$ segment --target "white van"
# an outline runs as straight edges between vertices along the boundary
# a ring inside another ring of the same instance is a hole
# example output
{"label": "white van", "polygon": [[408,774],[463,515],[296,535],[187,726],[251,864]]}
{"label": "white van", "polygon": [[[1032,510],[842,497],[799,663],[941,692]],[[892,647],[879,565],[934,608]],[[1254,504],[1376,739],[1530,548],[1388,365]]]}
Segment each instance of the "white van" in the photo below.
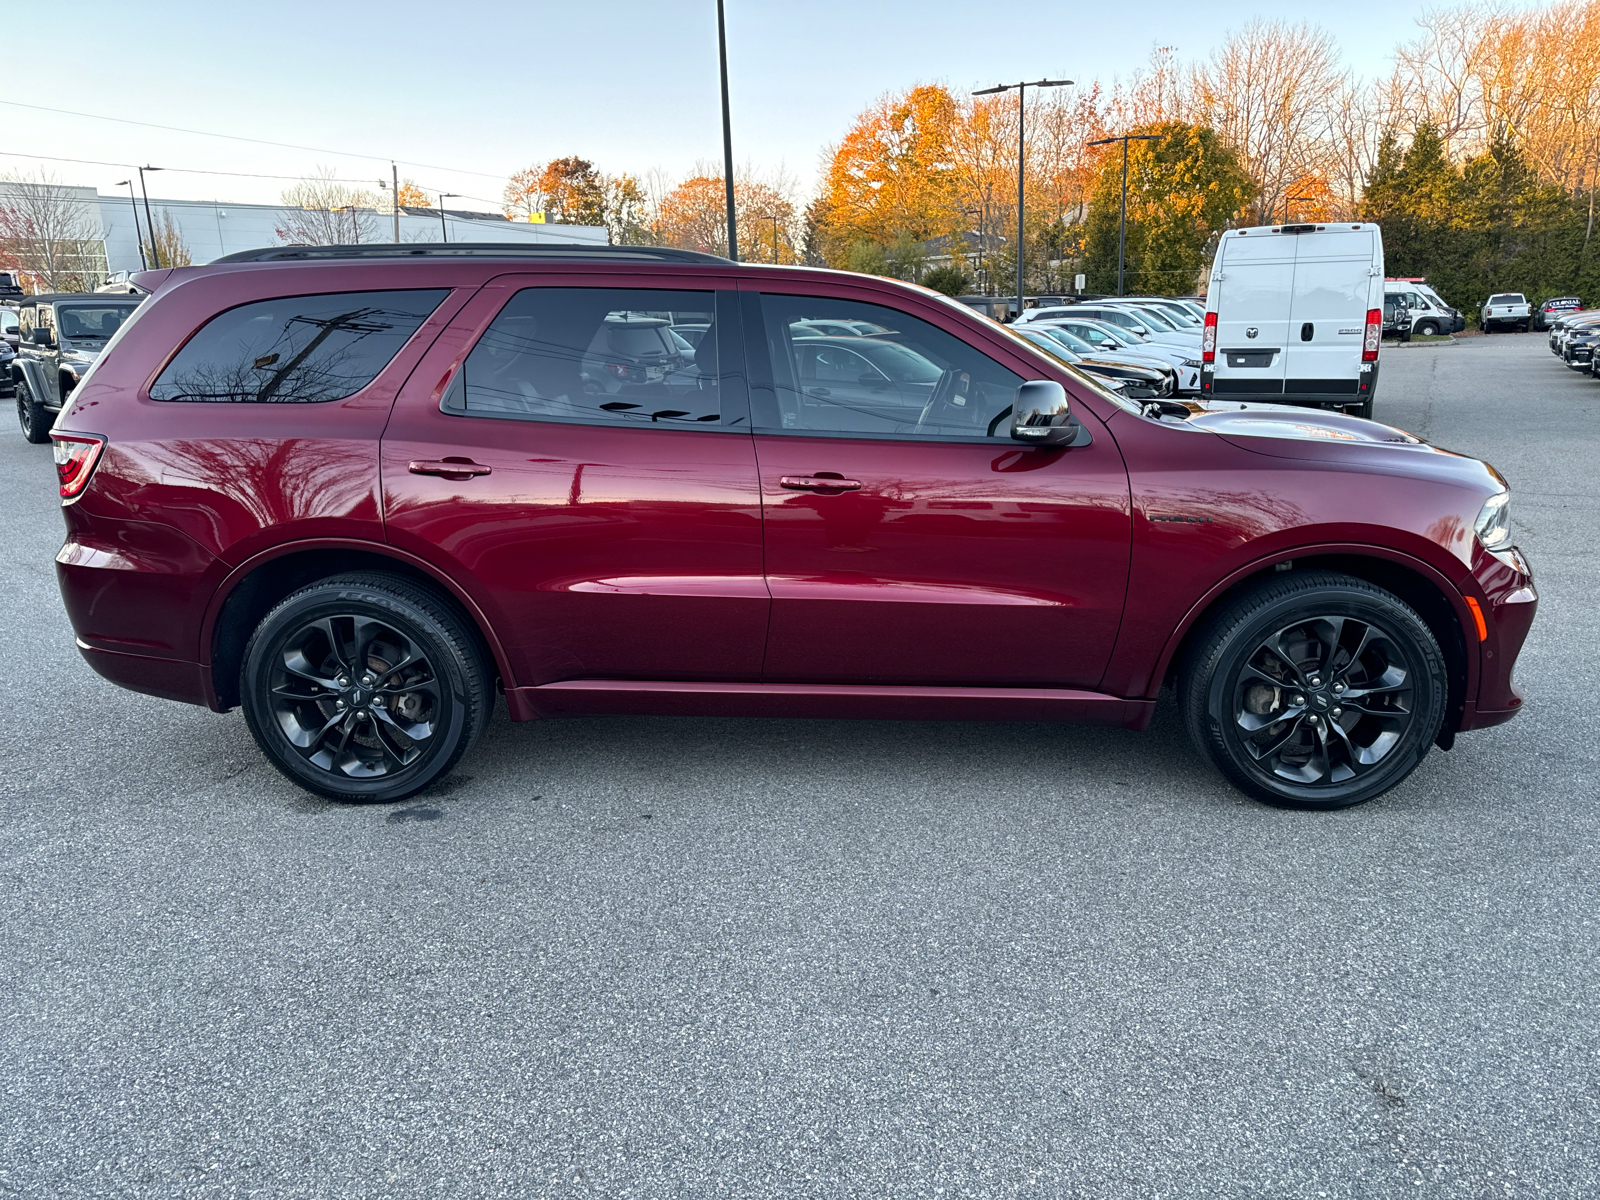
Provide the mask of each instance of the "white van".
{"label": "white van", "polygon": [[1384,254],[1380,228],[1374,223],[1271,225],[1223,232],[1210,275],[1202,344],[1201,399],[1251,400],[1345,410],[1357,416],[1370,417],[1377,378],[1384,295]]}
{"label": "white van", "polygon": [[1412,323],[1412,334],[1420,336],[1459,333],[1465,326],[1465,319],[1460,312],[1449,305],[1421,278],[1385,280],[1385,296],[1399,296],[1410,312]]}

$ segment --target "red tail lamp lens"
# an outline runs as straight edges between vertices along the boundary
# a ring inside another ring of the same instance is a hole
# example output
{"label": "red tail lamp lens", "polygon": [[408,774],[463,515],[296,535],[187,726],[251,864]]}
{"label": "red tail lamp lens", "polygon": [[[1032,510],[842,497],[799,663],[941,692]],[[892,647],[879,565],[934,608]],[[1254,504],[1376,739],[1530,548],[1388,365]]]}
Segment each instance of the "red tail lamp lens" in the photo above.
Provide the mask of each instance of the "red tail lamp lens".
{"label": "red tail lamp lens", "polygon": [[1362,358],[1363,362],[1374,362],[1378,360],[1381,336],[1382,311],[1378,309],[1370,309],[1367,314]]}
{"label": "red tail lamp lens", "polygon": [[1218,314],[1214,311],[1206,312],[1202,340],[1202,362],[1207,363],[1213,363],[1215,359]]}
{"label": "red tail lamp lens", "polygon": [[105,439],[96,435],[52,432],[54,458],[57,470],[60,496],[64,499],[76,498],[87,485],[105,444]]}

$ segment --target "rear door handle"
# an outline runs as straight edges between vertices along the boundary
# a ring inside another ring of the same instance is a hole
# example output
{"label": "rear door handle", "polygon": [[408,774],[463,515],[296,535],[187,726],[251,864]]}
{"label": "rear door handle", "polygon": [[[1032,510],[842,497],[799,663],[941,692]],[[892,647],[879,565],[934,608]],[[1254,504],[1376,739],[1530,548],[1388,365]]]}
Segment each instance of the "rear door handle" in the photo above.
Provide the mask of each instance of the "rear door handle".
{"label": "rear door handle", "polygon": [[793,490],[834,491],[859,490],[862,486],[861,481],[835,476],[817,475],[819,476],[782,476],[779,481],[782,488]]}
{"label": "rear door handle", "polygon": [[409,472],[414,474],[439,476],[454,480],[460,480],[478,476],[486,476],[492,473],[492,467],[465,459],[446,458],[442,460],[411,460],[408,465]]}

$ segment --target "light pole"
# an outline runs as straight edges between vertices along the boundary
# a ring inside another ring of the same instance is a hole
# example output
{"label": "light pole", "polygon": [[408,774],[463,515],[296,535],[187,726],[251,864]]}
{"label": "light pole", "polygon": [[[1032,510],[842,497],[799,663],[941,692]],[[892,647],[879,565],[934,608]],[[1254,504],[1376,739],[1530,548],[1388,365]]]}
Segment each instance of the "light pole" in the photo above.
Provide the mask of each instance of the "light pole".
{"label": "light pole", "polygon": [[130,190],[130,206],[132,210],[135,227],[136,241],[142,269],[148,269],[148,261],[145,253],[143,239],[139,231],[138,206],[133,187],[132,178],[128,180],[119,181],[117,186],[128,186]]}
{"label": "light pole", "polygon": [[449,193],[439,193],[439,199],[442,237],[443,243],[448,243],[448,231],[444,206],[444,200],[447,198],[458,198],[459,194]]}
{"label": "light pole", "polygon": [[1019,95],[1019,149],[1018,182],[1017,234],[1015,259],[1017,291],[1017,304],[1016,315],[1019,319],[1023,310],[1025,257],[1024,252],[1025,116],[1025,87],[1052,88],[1072,85],[1073,81],[1043,79],[1036,81],[1027,81],[1012,85],[998,85],[991,88],[974,91],[973,96],[1003,93],[1010,90],[1017,90]]}
{"label": "light pole", "polygon": [[[977,218],[977,230],[978,237],[977,262],[974,270],[981,274],[983,270],[983,243],[986,235],[983,229],[982,212],[981,208],[972,210],[963,210],[963,215]],[[963,237],[963,247],[966,241]]]}
{"label": "light pole", "polygon": [[1127,173],[1128,165],[1128,143],[1132,140],[1161,140],[1160,135],[1124,135],[1088,142],[1087,146],[1099,146],[1121,141],[1123,149],[1121,192],[1121,205],[1119,223],[1119,244],[1117,290],[1117,296],[1124,295],[1124,279],[1126,220]]}
{"label": "light pole", "polygon": [[723,0],[717,0],[718,41],[721,93],[722,123],[725,167],[724,171],[728,256],[734,262],[738,262],[737,229],[735,201],[734,168],[731,144],[731,131],[724,9]]}
{"label": "light pole", "polygon": [[772,263],[777,264],[779,260],[779,216],[775,214],[761,214],[758,219],[773,221],[773,252]]}
{"label": "light pole", "polygon": [[143,194],[147,225],[150,237],[150,250],[154,267],[160,268],[159,250],[156,241],[156,234],[151,215],[145,178],[145,172],[156,172],[163,169],[147,165],[138,168],[141,193]]}
{"label": "light pole", "polygon": [[1284,224],[1290,223],[1291,214],[1289,206],[1291,202],[1298,202],[1307,203],[1312,202],[1315,198],[1311,196],[1300,196],[1285,196],[1285,209]]}

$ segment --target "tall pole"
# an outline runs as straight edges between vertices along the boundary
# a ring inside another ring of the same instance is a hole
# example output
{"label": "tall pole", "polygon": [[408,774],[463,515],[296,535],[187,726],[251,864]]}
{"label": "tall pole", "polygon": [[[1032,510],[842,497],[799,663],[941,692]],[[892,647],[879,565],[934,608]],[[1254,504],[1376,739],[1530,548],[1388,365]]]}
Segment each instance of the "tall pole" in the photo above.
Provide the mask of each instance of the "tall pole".
{"label": "tall pole", "polygon": [[442,234],[442,241],[448,244],[448,231],[444,206],[444,200],[447,198],[454,198],[458,194],[446,193],[439,193],[440,214]]}
{"label": "tall pole", "polygon": [[397,164],[391,163],[392,180],[393,236],[394,243],[399,244],[401,240],[400,233],[400,194],[398,184]]}
{"label": "tall pole", "polygon": [[1024,244],[1025,162],[1025,89],[1029,86],[1047,88],[1071,85],[1073,81],[1043,79],[1036,81],[1027,81],[1012,85],[999,85],[992,88],[973,91],[973,96],[995,94],[1015,89],[1019,95],[1019,146],[1018,179],[1017,232],[1014,260],[1016,269],[1017,302],[1016,317],[1020,318],[1023,310],[1024,296],[1024,269],[1025,263]]}
{"label": "tall pole", "polygon": [[1117,296],[1124,296],[1124,278],[1126,227],[1126,208],[1128,157],[1128,138],[1122,138],[1122,149],[1121,197],[1119,223],[1119,249],[1117,287]]}
{"label": "tall pole", "polygon": [[128,180],[119,182],[118,186],[127,185],[130,190],[130,206],[132,210],[136,237],[136,241],[142,269],[148,269],[148,262],[145,252],[143,238],[139,228],[138,207],[137,200],[133,188],[132,178]]}
{"label": "tall pole", "polygon": [[159,250],[157,245],[155,229],[151,215],[145,176],[145,171],[156,171],[161,169],[146,165],[137,169],[139,174],[141,191],[143,195],[147,226],[150,234],[150,250],[154,267],[160,268]]}
{"label": "tall pole", "polygon": [[717,5],[719,62],[720,68],[722,121],[725,167],[725,189],[728,253],[730,259],[737,262],[739,257],[738,252],[733,159],[731,144],[731,129],[725,27],[724,0],[718,0]]}

